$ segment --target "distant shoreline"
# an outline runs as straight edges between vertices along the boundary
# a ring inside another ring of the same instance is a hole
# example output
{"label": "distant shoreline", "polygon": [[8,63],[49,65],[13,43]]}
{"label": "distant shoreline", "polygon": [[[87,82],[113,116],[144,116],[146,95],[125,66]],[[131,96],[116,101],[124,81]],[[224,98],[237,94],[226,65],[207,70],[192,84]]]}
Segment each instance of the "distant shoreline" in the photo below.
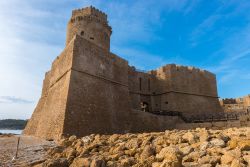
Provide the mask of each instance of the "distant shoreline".
{"label": "distant shoreline", "polygon": [[24,129],[26,125],[28,120],[14,119],[3,119],[5,120],[0,120],[0,130],[22,130]]}
{"label": "distant shoreline", "polygon": [[0,129],[0,133],[1,137],[3,135],[18,135],[22,134],[22,131],[24,130],[16,130],[4,129]]}
{"label": "distant shoreline", "polygon": [[0,128],[0,130],[25,130],[23,129],[16,129],[12,128],[14,129],[8,128]]}

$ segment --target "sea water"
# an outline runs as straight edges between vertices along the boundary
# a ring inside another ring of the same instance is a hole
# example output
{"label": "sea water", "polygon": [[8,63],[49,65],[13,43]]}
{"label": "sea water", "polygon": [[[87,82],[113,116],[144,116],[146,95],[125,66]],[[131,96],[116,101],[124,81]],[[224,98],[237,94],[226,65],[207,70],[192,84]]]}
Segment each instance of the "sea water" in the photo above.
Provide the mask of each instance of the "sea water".
{"label": "sea water", "polygon": [[21,134],[22,132],[22,130],[9,130],[3,129],[5,130],[0,129],[0,133],[5,134]]}

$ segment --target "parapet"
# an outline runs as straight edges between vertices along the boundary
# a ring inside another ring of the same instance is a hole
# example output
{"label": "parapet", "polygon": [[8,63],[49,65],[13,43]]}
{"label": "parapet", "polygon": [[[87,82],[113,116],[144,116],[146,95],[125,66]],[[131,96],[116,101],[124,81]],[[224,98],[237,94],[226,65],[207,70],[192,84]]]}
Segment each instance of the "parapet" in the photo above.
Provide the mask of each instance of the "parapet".
{"label": "parapet", "polygon": [[156,70],[158,72],[165,72],[169,71],[174,72],[186,72],[200,74],[212,77],[214,77],[216,76],[212,73],[206,70],[201,69],[190,66],[185,66],[173,64],[168,64],[166,65],[161,67]]}
{"label": "parapet", "polygon": [[223,99],[220,100],[224,103],[222,104],[237,104],[237,102],[235,98],[225,98]]}
{"label": "parapet", "polygon": [[73,21],[78,17],[93,16],[99,19],[100,21],[108,23],[106,22],[108,22],[107,17],[107,15],[103,12],[99,10],[92,6],[84,8],[80,9],[77,9],[72,11],[72,17],[71,21]]}

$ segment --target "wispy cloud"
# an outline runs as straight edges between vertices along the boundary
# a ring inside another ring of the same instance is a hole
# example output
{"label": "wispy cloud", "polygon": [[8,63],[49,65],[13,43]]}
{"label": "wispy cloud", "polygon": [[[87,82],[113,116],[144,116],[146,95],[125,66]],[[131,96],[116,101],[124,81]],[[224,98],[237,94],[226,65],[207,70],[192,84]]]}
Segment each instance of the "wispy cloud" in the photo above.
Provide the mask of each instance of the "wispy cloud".
{"label": "wispy cloud", "polygon": [[12,96],[0,96],[0,103],[11,103],[26,104],[33,103],[33,101],[32,101],[25,99]]}
{"label": "wispy cloud", "polygon": [[[250,6],[250,2],[242,0],[242,3],[238,3],[238,1],[232,0],[226,3],[222,2],[224,4],[219,6],[206,17],[193,31],[190,35],[190,42],[192,47],[200,47],[202,44],[207,45],[214,42],[220,41],[217,46],[218,50],[214,51],[212,55],[209,56],[212,64],[207,64],[206,68],[215,73],[218,74],[218,82],[220,86],[230,84],[235,78],[242,79],[249,73],[249,69],[246,62],[250,62],[250,48],[249,44],[250,40],[250,17],[246,12]],[[239,22],[238,25],[235,20],[244,20],[244,23]],[[244,24],[244,26],[241,25]]]}
{"label": "wispy cloud", "polygon": [[178,0],[167,0],[169,1],[161,0],[156,3],[154,0],[146,0],[148,1],[141,0],[131,1],[112,1],[111,3],[107,3],[103,1],[96,3],[98,7],[102,8],[109,15],[109,19],[114,31],[112,38],[113,43],[117,45],[125,45],[132,42],[137,42],[149,43],[155,40],[159,40],[163,38],[156,32],[156,28],[161,28],[166,19],[162,16],[167,13],[176,12],[188,13],[194,8],[198,1]]}
{"label": "wispy cloud", "polygon": [[190,63],[188,60],[184,59],[179,55],[168,55],[166,52],[165,57],[155,54],[152,54],[144,50],[129,48],[116,47],[116,45],[113,49],[114,53],[118,53],[118,55],[127,60],[129,60],[129,64],[132,66],[134,66],[139,69],[144,70],[152,70],[160,67],[161,66],[168,64],[172,64],[173,63],[178,64],[189,65]]}
{"label": "wispy cloud", "polygon": [[[203,22],[199,24],[193,31],[190,35],[191,46],[195,47],[196,46],[198,45],[201,39],[200,38],[204,35],[205,35],[213,30],[214,26],[216,22],[217,21],[223,17],[223,15],[215,14],[210,16],[209,17],[202,21]],[[206,40],[208,40],[207,38]]]}

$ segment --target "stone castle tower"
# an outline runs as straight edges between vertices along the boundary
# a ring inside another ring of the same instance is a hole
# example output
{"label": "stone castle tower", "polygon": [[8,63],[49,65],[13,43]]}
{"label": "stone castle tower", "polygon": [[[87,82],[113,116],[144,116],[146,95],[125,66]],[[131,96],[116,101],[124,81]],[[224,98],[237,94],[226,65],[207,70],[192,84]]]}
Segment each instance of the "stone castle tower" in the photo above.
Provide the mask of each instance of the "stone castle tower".
{"label": "stone castle tower", "polygon": [[75,135],[80,136],[88,135],[92,133],[98,133],[105,134],[130,132],[159,131],[167,129],[174,128],[177,123],[184,122],[177,116],[168,116],[156,115],[155,113],[162,113],[175,112],[185,115],[197,115],[205,113],[215,113],[221,111],[217,94],[216,80],[215,75],[210,72],[191,67],[178,66],[173,64],[167,65],[158,69],[147,72],[140,72],[133,67],[129,66],[127,61],[110,52],[110,44],[111,28],[108,24],[107,15],[100,11],[92,7],[72,11],[72,16],[68,24],[66,47],[62,52],[54,61],[50,70],[45,75],[41,97],[32,116],[27,125],[23,133],[27,135],[31,135],[49,139],[57,139],[63,136]]}
{"label": "stone castle tower", "polygon": [[75,10],[72,12],[72,16],[68,24],[66,41],[66,45],[68,45],[75,35],[79,35],[85,39],[90,41],[100,47],[108,51],[110,50],[110,38],[112,31],[111,27],[108,24],[107,16],[106,14],[91,6],[84,9]]}

